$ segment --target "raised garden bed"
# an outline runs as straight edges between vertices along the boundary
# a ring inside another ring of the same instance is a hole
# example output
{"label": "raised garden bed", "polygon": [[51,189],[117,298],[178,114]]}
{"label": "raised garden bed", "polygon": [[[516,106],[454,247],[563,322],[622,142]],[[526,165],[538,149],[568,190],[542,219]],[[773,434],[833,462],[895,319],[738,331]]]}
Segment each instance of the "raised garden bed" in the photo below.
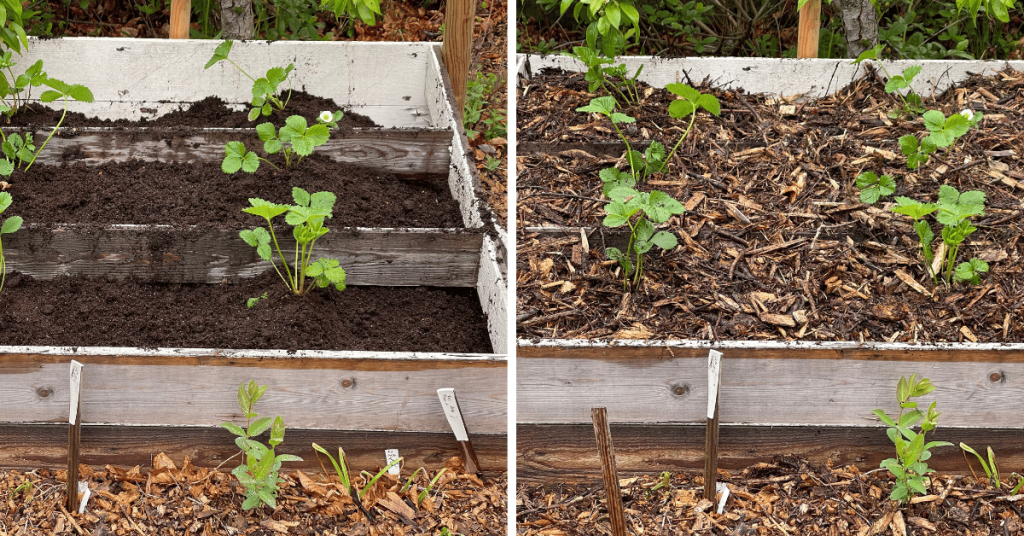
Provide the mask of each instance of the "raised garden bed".
{"label": "raised garden bed", "polygon": [[[949,153],[914,173],[907,172],[895,138],[924,129],[921,124],[887,119],[893,101],[876,81],[858,79],[866,70],[844,61],[622,58],[632,72],[643,62],[644,104],[624,111],[638,119],[624,131],[636,149],[655,139],[673,145],[688,122],[670,120],[665,110],[672,97],[659,90],[668,83],[690,81],[722,102],[722,117],[701,114],[668,174],[655,175],[649,185],[676,197],[688,210],[661,227],[678,236],[679,248],[649,254],[642,283],[624,292],[621,268],[605,256],[605,247],[622,244],[624,237],[601,227],[603,201],[598,171],[620,163],[623,150],[607,119],[574,111],[594,98],[580,73],[545,73],[546,66],[579,71],[571,59],[521,57],[518,143],[517,356],[517,474],[520,481],[596,480],[600,472],[589,408],[607,406],[621,472],[689,471],[703,466],[708,349],[723,351],[719,466],[735,471],[781,454],[805,457],[813,463],[855,464],[866,472],[892,453],[892,446],[871,410],[879,407],[894,413],[893,392],[900,375],[931,377],[941,416],[935,439],[995,448],[1003,468],[1020,467],[1020,422],[1012,408],[1024,385],[1015,379],[1024,360],[1021,325],[1021,170],[1017,164],[1018,72],[970,82],[940,98],[938,105],[946,115],[970,107],[988,116]],[[928,198],[943,183],[987,193],[986,215],[968,242],[969,256],[994,253],[981,286],[932,287],[921,269],[913,230],[900,215],[860,202],[852,183],[858,173],[869,170],[898,174],[899,195]],[[967,72],[993,75],[1004,63],[906,62],[887,66],[892,74],[913,63],[925,64],[915,89],[927,98],[965,80]],[[937,449],[929,465],[943,471],[967,471],[959,449]]]}
{"label": "raised garden bed", "polygon": [[[313,333],[286,335],[302,308],[290,311],[291,319],[266,317],[255,331],[219,327],[186,303],[173,320],[169,310],[137,302],[137,323],[173,333],[171,348],[139,329],[123,343],[98,341],[94,347],[72,342],[52,328],[54,337],[0,348],[4,398],[13,402],[0,408],[2,467],[32,468],[65,464],[67,414],[69,402],[67,361],[84,362],[82,460],[85,464],[149,465],[152,454],[163,451],[176,461],[188,456],[196,465],[213,466],[236,452],[230,435],[216,425],[238,417],[235,395],[239,384],[251,380],[270,387],[261,402],[261,414],[281,415],[290,429],[285,447],[307,460],[294,468],[320,468],[309,444],[344,446],[353,467],[382,466],[384,448],[398,448],[407,465],[437,467],[459,452],[435,390],[455,386],[484,473],[505,471],[506,402],[504,233],[480,198],[476,173],[466,159],[460,120],[452,110],[436,44],[254,43],[236,43],[231,56],[253,72],[294,62],[296,68],[289,79],[294,89],[333,99],[348,112],[363,115],[381,127],[344,128],[310,164],[363,166],[352,182],[374,183],[397,198],[381,197],[370,188],[347,199],[341,191],[329,232],[314,254],[340,259],[351,288],[333,298],[309,296],[311,304],[334,309],[330,316],[316,320]],[[244,206],[195,194],[206,182],[188,185],[200,166],[218,172],[225,140],[252,137],[252,131],[159,127],[130,131],[120,126],[65,128],[45,151],[53,160],[86,173],[83,189],[52,190],[59,206],[81,198],[110,207],[131,196],[90,178],[117,174],[111,162],[134,158],[150,163],[133,165],[170,173],[181,204],[143,209],[141,215],[105,219],[94,212],[77,221],[48,222],[26,217],[26,227],[3,242],[9,270],[19,272],[0,298],[35,284],[44,295],[66,286],[88,286],[77,279],[54,281],[65,275],[102,277],[110,287],[165,288],[176,294],[230,307],[216,288],[240,290],[271,268],[238,238],[238,232],[259,222],[238,223]],[[94,104],[72,103],[71,110],[103,119],[153,118],[215,94],[226,102],[248,102],[250,82],[232,68],[202,69],[218,42],[64,39],[33,42],[23,61],[27,66],[40,57],[51,76],[89,86],[97,98]],[[308,180],[310,191],[329,190],[332,171],[313,172],[314,178],[261,171],[254,176],[235,176],[230,194],[290,201],[279,193]],[[451,344],[456,336],[433,333],[435,317],[450,315],[450,298],[476,309],[475,321],[452,319],[475,332],[473,345]],[[411,330],[402,334],[375,322],[372,310],[388,298],[398,309],[410,301],[402,293],[430,300],[431,308],[413,306],[416,322],[397,320]],[[412,207],[446,197],[454,214],[421,223]],[[67,303],[44,307],[43,316],[98,314],[93,305]],[[347,333],[362,341],[345,348],[328,339],[309,347],[304,341],[329,332]],[[13,214],[32,196],[17,191],[30,179],[12,176]],[[217,330],[229,330],[239,339],[203,344]],[[213,225],[197,204],[227,216]],[[255,320],[243,301],[238,303],[243,325]],[[130,309],[133,303],[113,294],[104,300]],[[388,205],[378,217],[366,213],[366,204]],[[264,290],[272,290],[282,282],[263,275]],[[378,344],[382,336],[405,339]],[[168,222],[160,211],[182,217]],[[416,200],[417,191],[434,192]]]}

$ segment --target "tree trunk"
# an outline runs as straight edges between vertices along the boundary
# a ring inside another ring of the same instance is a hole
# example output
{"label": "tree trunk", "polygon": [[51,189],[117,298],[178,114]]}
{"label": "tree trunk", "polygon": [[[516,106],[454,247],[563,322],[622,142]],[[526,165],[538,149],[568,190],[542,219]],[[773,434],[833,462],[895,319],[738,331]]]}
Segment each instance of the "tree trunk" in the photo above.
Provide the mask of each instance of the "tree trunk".
{"label": "tree trunk", "polygon": [[221,14],[222,37],[225,39],[252,39],[254,36],[254,20],[252,4],[252,0],[220,0]]}
{"label": "tree trunk", "polygon": [[847,46],[847,57],[856,58],[864,51],[878,44],[878,24],[876,11],[870,0],[834,0],[834,4],[840,10],[844,27]]}

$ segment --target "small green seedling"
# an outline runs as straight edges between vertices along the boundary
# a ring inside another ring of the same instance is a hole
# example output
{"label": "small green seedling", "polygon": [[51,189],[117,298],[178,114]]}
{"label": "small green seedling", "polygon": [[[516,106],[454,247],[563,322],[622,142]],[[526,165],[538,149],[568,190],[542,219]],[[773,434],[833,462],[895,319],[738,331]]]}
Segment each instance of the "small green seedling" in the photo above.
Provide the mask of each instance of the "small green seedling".
{"label": "small green seedling", "polygon": [[[264,142],[264,151],[269,155],[282,153],[285,159],[285,167],[290,168],[294,161],[296,166],[305,156],[309,156],[315,148],[325,144],[329,139],[331,130],[337,128],[337,123],[344,114],[340,110],[333,113],[324,111],[318,116],[316,124],[309,127],[305,118],[295,115],[286,119],[286,124],[278,130],[272,123],[263,123],[255,127],[260,140]],[[256,172],[262,160],[279,170],[277,165],[251,151],[247,150],[243,142],[233,141],[225,145],[225,157],[222,163],[222,170],[229,175],[240,170],[250,173]]]}
{"label": "small green seedling", "polygon": [[375,475],[365,471],[360,473],[366,483],[361,491],[358,489],[350,475],[343,449],[339,447],[337,460],[327,451],[322,447],[313,442],[312,446],[314,450],[327,456],[331,462],[342,485],[349,493],[352,498],[357,504],[361,504],[362,499],[365,494],[391,467],[401,463],[403,459],[400,457],[392,461]]}
{"label": "small green seedling", "polygon": [[912,134],[905,135],[899,138],[899,144],[902,152],[907,158],[907,167],[912,170],[916,169],[921,165],[927,163],[931,155],[939,148],[948,148],[983,119],[983,114],[966,109],[947,117],[939,110],[930,110],[924,113],[922,118],[929,133],[919,142],[916,136]]}
{"label": "small green seedling", "polygon": [[1000,477],[998,467],[993,449],[989,446],[987,450],[988,462],[974,449],[962,442],[958,445],[965,453],[965,460],[968,452],[975,455],[980,463],[993,488],[1000,489]]}
{"label": "small green seedling", "polygon": [[19,493],[24,494],[26,497],[25,503],[30,503],[34,498],[33,494],[34,486],[32,482],[28,480],[26,480],[13,489],[11,493],[11,497],[17,496]]}
{"label": "small green seedling", "polygon": [[[291,291],[298,295],[305,294],[313,285],[306,286],[306,277],[313,278],[316,287],[323,288],[333,284],[339,292],[345,289],[346,274],[337,259],[321,258],[314,262],[310,260],[315,242],[329,231],[324,225],[324,220],[331,217],[336,197],[332,192],[319,192],[312,194],[296,186],[292,191],[295,205],[277,204],[257,198],[249,198],[251,206],[242,211],[262,217],[267,221],[267,229],[260,227],[240,232],[240,237],[249,245],[257,248],[257,253],[263,260],[270,261],[274,266],[275,270]],[[271,220],[284,213],[286,222],[294,227],[293,234],[296,241],[293,270],[281,251]],[[281,268],[273,260],[273,250],[277,252]],[[273,240],[274,250],[270,249]]]}
{"label": "small green seedling", "polygon": [[647,490],[646,495],[648,498],[656,491],[660,489],[667,489],[670,487],[671,475],[670,471],[663,471],[660,476],[657,484],[651,488]]}
{"label": "small green seedling", "polygon": [[[435,476],[434,478],[429,481],[428,486],[417,495],[417,506],[424,500],[440,478],[447,470],[447,468],[442,468]],[[416,476],[421,472],[428,474],[424,467],[420,467],[410,476],[405,485],[401,488],[400,493],[405,493],[413,484]]]}
{"label": "small green seedling", "polygon": [[881,44],[866,50],[855,60],[850,64],[858,64],[868,59],[875,60],[888,79],[884,90],[890,94],[895,94],[901,101],[901,109],[890,111],[889,118],[899,119],[922,114],[925,110],[920,96],[911,89],[912,82],[922,69],[921,65],[914,65],[906,68],[900,75],[890,75],[885,66],[879,59],[879,55],[885,46]]}
{"label": "small green seedling", "polygon": [[887,175],[877,176],[874,172],[870,172],[861,173],[856,179],[856,186],[861,190],[860,195],[860,200],[864,203],[873,204],[883,197],[891,195],[895,193],[896,187],[895,181],[891,176]]}
{"label": "small green seedling", "polygon": [[943,241],[947,247],[945,258],[940,265],[945,267],[945,280],[947,284],[954,281],[980,284],[980,274],[989,271],[989,266],[985,261],[973,258],[956,266],[955,262],[961,245],[969,235],[977,230],[970,222],[971,217],[984,215],[985,193],[980,191],[969,191],[961,193],[954,187],[942,184],[939,189],[937,204],[919,202],[906,197],[896,197],[897,205],[892,211],[909,216],[914,220],[914,227],[920,238],[926,270],[932,277],[934,283],[938,285],[939,273],[932,271],[933,254],[930,246],[935,236],[923,216],[936,212],[936,220],[944,226],[941,234]]}
{"label": "small green seedling", "polygon": [[[573,47],[572,52],[564,52],[564,54],[579,60],[588,68],[585,79],[589,84],[589,90],[592,94],[600,87],[623,106],[627,107],[639,104],[639,93],[637,89],[637,80],[643,69],[643,64],[630,76],[624,63],[613,66],[614,60],[604,56],[595,49],[585,46]],[[613,78],[619,79],[617,83]]]}
{"label": "small green seedling", "polygon": [[[889,499],[906,503],[914,494],[926,494],[927,473],[935,472],[925,463],[931,456],[930,449],[943,446],[952,446],[951,442],[939,441],[925,442],[925,434],[935,428],[939,414],[936,410],[936,402],[932,402],[927,411],[923,412],[918,409],[918,403],[909,399],[932,393],[936,389],[927,378],[918,381],[915,373],[909,379],[901,377],[897,386],[897,400],[900,406],[900,412],[896,418],[889,417],[883,409],[877,409],[872,412],[884,423],[889,426],[886,433],[896,448],[897,457],[883,460],[879,466],[888,470],[897,480]],[[911,429],[920,424],[919,433]]]}
{"label": "small green seedling", "polygon": [[603,191],[606,196],[613,189],[619,187],[627,187],[631,188],[654,173],[665,172],[668,163],[692,129],[696,117],[695,112],[702,108],[716,116],[720,115],[720,103],[713,95],[702,94],[686,84],[669,84],[665,89],[681,98],[672,101],[668,108],[669,116],[676,119],[690,118],[688,126],[671,151],[667,153],[664,145],[654,140],[644,153],[634,150],[626,137],[618,127],[619,123],[632,123],[636,120],[628,115],[615,111],[616,103],[614,97],[601,97],[592,99],[587,106],[577,108],[578,112],[597,113],[608,117],[618,135],[627,146],[626,159],[630,167],[629,174],[611,167],[601,171],[600,177],[604,184]]}
{"label": "small green seedling", "polygon": [[269,298],[267,292],[264,292],[261,296],[247,299],[247,308],[251,309],[253,307],[261,300],[265,300]]}
{"label": "small green seedling", "polygon": [[[0,56],[0,71],[6,70],[10,76],[10,80],[0,73],[0,100],[7,108],[2,112],[10,116],[16,113],[19,108],[31,99],[31,88],[42,86],[48,78],[47,74],[43,71],[43,60],[38,60],[23,73],[17,76],[13,75],[13,67],[18,64],[12,60],[12,51],[8,50]],[[7,97],[11,98],[9,103]]]}
{"label": "small green seedling", "polygon": [[[262,504],[275,508],[279,485],[283,480],[279,478],[278,473],[283,461],[303,461],[300,457],[287,454],[276,455],[275,447],[284,441],[285,425],[282,417],[278,416],[272,420],[268,417],[262,417],[254,410],[254,406],[266,391],[267,386],[260,386],[253,380],[247,385],[241,384],[237,392],[238,406],[247,420],[245,429],[230,422],[225,422],[220,425],[236,436],[235,442],[245,456],[245,461],[234,469],[232,473],[246,489],[246,497],[242,505],[244,510],[250,510]],[[254,439],[270,429],[269,447]]]}
{"label": "small green seedling", "polygon": [[667,222],[673,215],[685,213],[685,207],[678,201],[661,191],[639,192],[629,187],[617,187],[607,194],[613,201],[604,207],[606,214],[603,223],[606,227],[615,228],[627,225],[631,232],[626,252],[613,247],[606,248],[608,258],[619,262],[624,272],[623,288],[626,288],[630,272],[633,272],[633,285],[639,284],[643,271],[644,255],[656,245],[667,251],[676,247],[678,243],[676,236],[666,231],[655,232],[655,225]]}
{"label": "small green seedling", "polygon": [[[6,277],[6,261],[3,253],[2,242],[2,234],[11,234],[20,229],[23,223],[23,219],[19,216],[11,216],[4,220],[0,228],[0,291],[2,291]],[[12,204],[13,200],[12,195],[7,192],[0,192],[0,213],[2,213]]]}
{"label": "small green seedling", "polygon": [[[51,88],[40,95],[40,100],[45,103],[50,103],[62,98],[64,102],[64,108],[60,119],[41,146],[36,150],[31,133],[26,133],[23,137],[16,133],[7,136],[0,132],[0,137],[3,141],[0,145],[4,158],[0,158],[0,176],[10,176],[16,167],[20,168],[24,165],[24,170],[28,171],[47,144],[60,127],[66,117],[69,99],[90,103],[94,101],[94,97],[89,88],[79,84],[68,84],[62,81],[48,77],[44,72],[33,77],[33,84],[39,76],[44,77],[39,85],[45,85]],[[11,108],[5,103],[0,105],[0,113],[13,113]]]}
{"label": "small green seedling", "polygon": [[215,64],[225,59],[239,70],[242,74],[253,81],[252,93],[253,97],[251,103],[253,107],[248,114],[248,118],[251,122],[261,115],[268,116],[272,113],[274,108],[283,111],[291,97],[291,90],[289,89],[288,97],[282,101],[277,95],[279,86],[283,83],[294,68],[294,64],[289,64],[286,68],[274,67],[268,70],[265,77],[255,79],[228,57],[233,44],[232,40],[226,40],[215,49],[213,55],[203,68],[208,69]]}

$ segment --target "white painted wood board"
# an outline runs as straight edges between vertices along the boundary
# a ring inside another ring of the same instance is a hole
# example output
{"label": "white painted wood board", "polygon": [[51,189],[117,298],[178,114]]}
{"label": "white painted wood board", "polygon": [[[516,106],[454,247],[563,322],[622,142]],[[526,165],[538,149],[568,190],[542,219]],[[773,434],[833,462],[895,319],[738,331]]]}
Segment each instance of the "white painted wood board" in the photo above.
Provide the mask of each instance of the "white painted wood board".
{"label": "white painted wood board", "polygon": [[436,394],[438,388],[457,386],[471,432],[505,434],[507,429],[506,360],[489,355],[352,352],[317,352],[253,351],[93,348],[84,349],[0,347],[0,423],[66,422],[69,400],[68,363],[72,358],[85,363],[82,397],[82,419],[89,424],[200,426],[215,426],[227,420],[241,421],[236,396],[239,384],[253,380],[269,388],[257,407],[262,415],[282,415],[289,427],[305,428],[444,432],[449,428]]}
{"label": "white painted wood board", "polygon": [[[93,276],[132,277],[148,281],[183,283],[214,283],[256,276],[272,269],[270,263],[259,258],[254,249],[239,238],[239,229],[205,229],[199,226],[177,229],[169,226],[117,225],[104,226],[64,225],[53,228],[32,223],[4,238],[4,252],[8,263],[7,268],[45,279],[66,275],[80,274]],[[456,229],[433,229],[335,228],[317,242],[313,258],[336,258],[346,271],[348,285],[473,287],[478,285],[482,237],[481,233]],[[289,232],[279,234],[283,251],[293,251],[295,241]]]}
{"label": "white painted wood board", "polygon": [[[530,345],[529,358],[521,350],[517,362],[517,421],[526,424],[587,423],[591,407],[606,406],[614,423],[703,423],[707,394],[707,371],[705,347],[723,351],[720,417],[722,424],[863,426],[878,424],[871,411],[879,407],[890,413],[898,412],[894,391],[900,375],[929,377],[938,389],[924,400],[937,400],[943,425],[1024,428],[1019,416],[1024,404],[1024,345],[870,345],[879,352],[866,359],[843,358],[841,351],[864,347],[851,343],[761,343],[750,341],[716,343],[681,341],[603,345],[579,341],[549,341]],[[664,348],[660,355],[629,358],[626,351],[602,355],[602,349],[653,349]],[[828,352],[815,352],[816,358],[804,358],[816,350],[832,348],[840,353],[834,358],[823,358]],[[785,359],[754,354],[769,348]],[[985,359],[976,359],[972,352],[985,353]],[[935,351],[935,361],[928,361],[928,351]]]}
{"label": "white painted wood board", "polygon": [[[714,87],[725,89],[743,88],[747,93],[760,93],[789,98],[800,96],[815,98],[832,94],[863,76],[870,60],[854,66],[849,59],[777,59],[755,58],[666,58],[647,56],[625,56],[614,59],[616,64],[625,63],[629,73],[644,65],[638,79],[654,87],[663,87],[671,83],[692,81],[697,84],[707,78]],[[1024,61],[906,60],[883,62],[890,75],[895,75],[912,65],[921,65],[922,69],[912,85],[913,90],[923,96],[937,95],[975,73],[991,75],[1008,67],[1024,71]],[[528,55],[525,63],[520,64],[519,76],[528,77],[544,68],[556,68],[572,72],[583,72],[587,69],[581,62],[567,56],[553,55],[546,56]]]}
{"label": "white painted wood board", "polygon": [[[193,102],[215,94],[228,102],[249,103],[252,82],[226,61],[203,69],[220,41],[116,38],[87,38],[31,39],[26,53],[18,59],[15,73],[20,73],[38,59],[44,59],[44,69],[55,78],[88,86],[96,98],[94,104],[72,103],[70,109],[103,118],[121,118],[138,119],[148,114],[139,108],[157,108],[158,114],[177,109],[180,103]],[[439,46],[434,43],[250,41],[234,43],[230,58],[256,78],[264,75],[269,68],[293,63],[296,67],[289,77],[291,88],[334,99],[342,106],[368,116],[384,127],[430,127],[424,92],[429,51]]]}
{"label": "white painted wood board", "polygon": [[507,309],[508,285],[506,277],[501,267],[507,264],[507,259],[499,248],[499,244],[490,236],[484,236],[480,254],[480,269],[478,273],[477,290],[483,312],[487,315],[487,324],[493,351],[497,354],[507,354],[508,348]]}

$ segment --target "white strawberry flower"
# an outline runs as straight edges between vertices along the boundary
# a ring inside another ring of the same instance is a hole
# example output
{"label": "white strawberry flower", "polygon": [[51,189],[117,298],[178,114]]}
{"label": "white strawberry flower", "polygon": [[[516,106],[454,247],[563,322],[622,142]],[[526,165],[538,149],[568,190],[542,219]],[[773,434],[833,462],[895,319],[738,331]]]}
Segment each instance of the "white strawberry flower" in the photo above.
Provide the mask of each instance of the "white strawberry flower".
{"label": "white strawberry flower", "polygon": [[961,116],[963,116],[969,120],[973,118],[973,111],[970,109],[964,109],[959,112]]}
{"label": "white strawberry flower", "polygon": [[318,118],[320,122],[325,123],[331,122],[333,119],[333,114],[328,111],[322,111]]}

